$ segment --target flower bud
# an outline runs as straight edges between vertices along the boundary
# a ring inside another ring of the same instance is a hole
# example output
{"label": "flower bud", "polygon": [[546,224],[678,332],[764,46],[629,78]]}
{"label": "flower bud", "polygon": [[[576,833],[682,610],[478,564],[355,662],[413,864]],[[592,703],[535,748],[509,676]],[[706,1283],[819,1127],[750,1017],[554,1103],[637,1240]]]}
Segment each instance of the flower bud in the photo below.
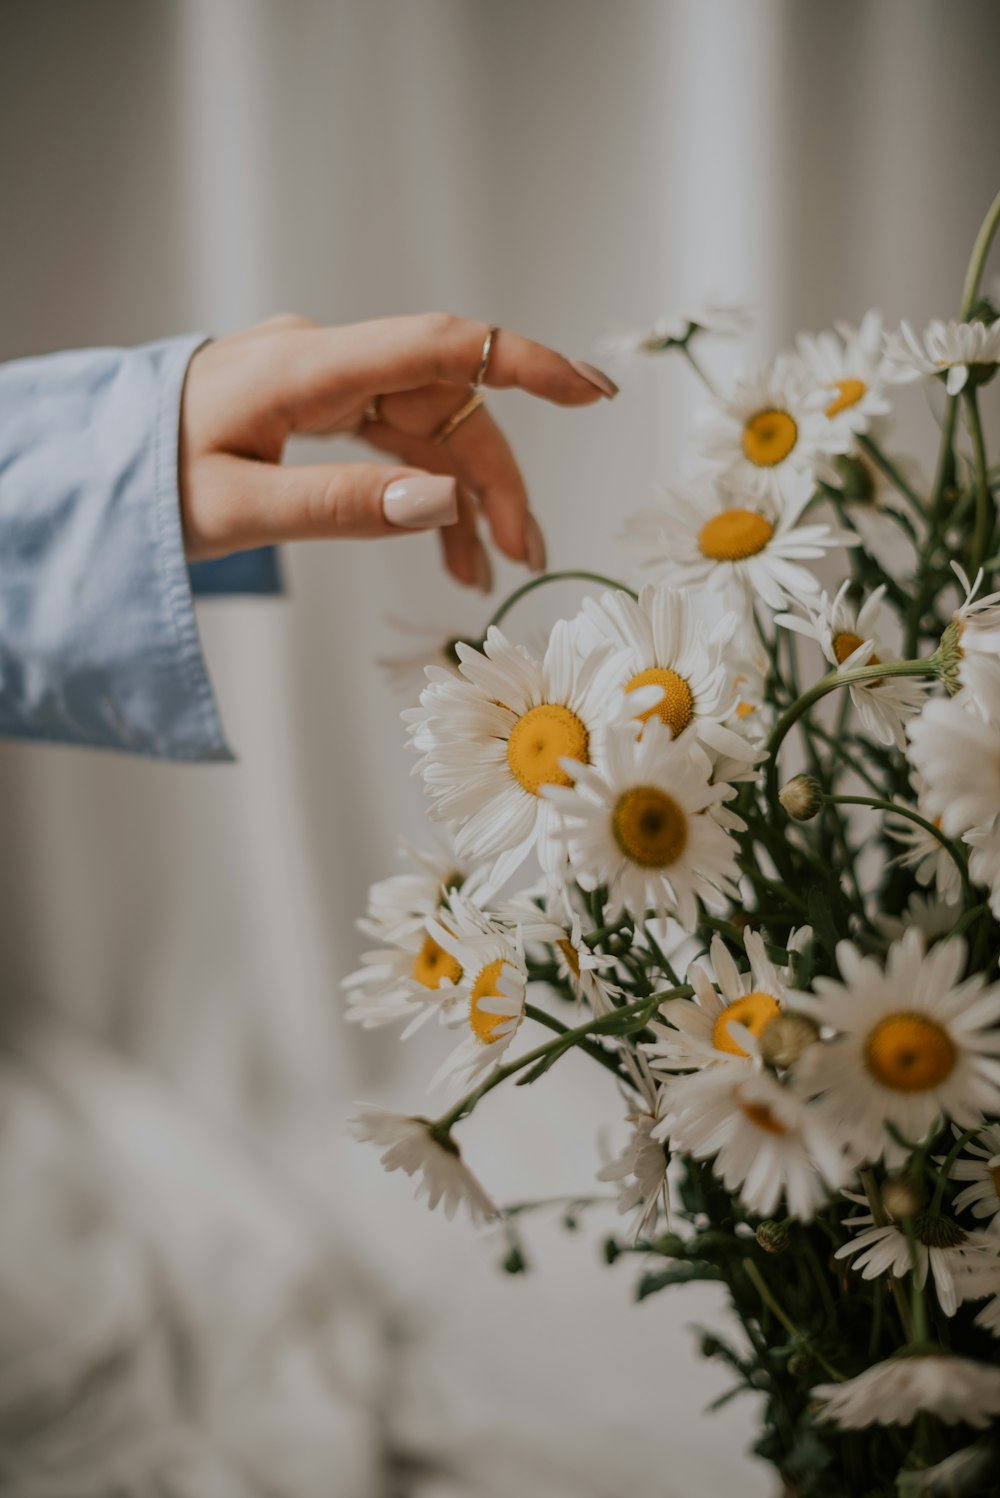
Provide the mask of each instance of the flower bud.
{"label": "flower bud", "polygon": [[900,1174],[888,1177],[881,1189],[882,1204],[888,1214],[895,1220],[914,1217],[921,1212],[924,1204],[924,1194],[919,1184],[907,1176]]}
{"label": "flower bud", "polygon": [[812,776],[800,774],[791,778],[782,788],[779,793],[779,800],[786,813],[794,820],[802,822],[810,820],[817,814],[822,804],[822,789],[818,781]]}
{"label": "flower bud", "polygon": [[964,624],[960,615],[955,615],[943,632],[938,649],[932,659],[936,667],[937,673],[949,695],[955,695],[962,687],[961,670],[964,652],[961,642]]}
{"label": "flower bud", "polygon": [[790,1233],[787,1223],[771,1220],[765,1220],[758,1225],[755,1236],[758,1245],[769,1253],[780,1254],[787,1251],[790,1241]]}
{"label": "flower bud", "polygon": [[819,1027],[808,1015],[790,1012],[777,1014],[767,1025],[761,1033],[758,1042],[761,1056],[766,1064],[784,1069],[795,1063],[806,1049],[819,1040]]}

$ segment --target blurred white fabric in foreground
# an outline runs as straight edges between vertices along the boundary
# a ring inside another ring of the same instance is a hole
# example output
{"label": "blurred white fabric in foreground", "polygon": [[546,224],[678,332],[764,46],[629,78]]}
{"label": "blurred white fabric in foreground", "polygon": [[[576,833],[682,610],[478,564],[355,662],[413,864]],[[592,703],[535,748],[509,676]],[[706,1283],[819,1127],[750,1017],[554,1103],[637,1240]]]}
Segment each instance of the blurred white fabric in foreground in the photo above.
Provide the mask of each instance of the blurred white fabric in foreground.
{"label": "blurred white fabric in foreground", "polygon": [[[536,1271],[511,1280],[496,1272],[502,1246],[412,1207],[408,1184],[343,1135],[353,1097],[421,1110],[440,1053],[429,1033],[400,1053],[393,1037],[346,1032],[336,985],[360,950],[353,924],[369,881],[391,871],[397,834],[423,835],[394,700],[372,663],[409,647],[385,626],[387,612],[450,633],[482,624],[486,609],[442,579],[429,537],[383,546],[338,545],[290,555],[290,601],[214,605],[202,616],[208,652],[240,766],[203,772],[50,749],[0,746],[0,944],[7,1045],[0,1090],[0,1490],[17,1498],[241,1498],[245,1494],[391,1498],[656,1498],[769,1493],[770,1477],[744,1457],[755,1413],[745,1400],[700,1419],[726,1377],[698,1360],[685,1325],[719,1316],[716,1297],[688,1288],[630,1308],[631,1263],[603,1269],[588,1227],[574,1238],[543,1217],[528,1228]],[[76,344],[127,343],[188,328],[230,329],[286,307],[331,321],[439,307],[511,325],[586,357],[598,338],[716,292],[759,309],[753,356],[766,357],[796,331],[880,305],[889,319],[947,314],[955,307],[966,248],[996,187],[998,8],[988,0],[844,0],[834,8],[776,0],[293,0],[7,1],[0,10],[0,358]],[[624,515],[680,469],[696,397],[685,370],[669,362],[634,371],[615,404],[572,415],[496,396],[550,539],[553,566],[620,565],[610,545]],[[597,1126],[618,1121],[614,1089],[570,1061],[538,1087],[483,1109],[462,1135],[471,1163],[500,1199],[592,1188]]]}

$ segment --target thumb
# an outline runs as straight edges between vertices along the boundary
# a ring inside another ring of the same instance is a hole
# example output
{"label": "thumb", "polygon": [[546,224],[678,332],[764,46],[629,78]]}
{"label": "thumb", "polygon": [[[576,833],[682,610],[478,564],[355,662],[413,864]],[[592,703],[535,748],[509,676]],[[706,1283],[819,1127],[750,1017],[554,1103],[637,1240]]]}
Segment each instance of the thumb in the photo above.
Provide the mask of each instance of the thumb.
{"label": "thumb", "polygon": [[274,465],[232,458],[225,481],[233,496],[227,508],[240,536],[232,542],[234,549],[286,541],[344,537],[376,537],[454,525],[459,512],[455,477],[436,475],[416,468],[363,462],[336,465],[294,466]]}

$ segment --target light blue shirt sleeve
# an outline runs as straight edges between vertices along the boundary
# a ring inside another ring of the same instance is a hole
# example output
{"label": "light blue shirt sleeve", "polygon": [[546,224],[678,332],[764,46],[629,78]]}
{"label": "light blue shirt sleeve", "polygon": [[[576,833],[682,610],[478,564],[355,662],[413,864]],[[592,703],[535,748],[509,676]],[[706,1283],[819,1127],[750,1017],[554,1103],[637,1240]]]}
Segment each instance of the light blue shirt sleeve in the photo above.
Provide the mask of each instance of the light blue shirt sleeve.
{"label": "light blue shirt sleeve", "polygon": [[[129,349],[81,350],[0,364],[0,735],[111,748],[177,760],[224,761],[231,758],[198,637],[181,530],[178,491],[178,442],[180,403],[188,362],[205,337],[196,334]],[[249,566],[270,590],[277,585],[273,559],[263,553]],[[217,582],[210,591],[227,591],[225,564],[212,564]]]}

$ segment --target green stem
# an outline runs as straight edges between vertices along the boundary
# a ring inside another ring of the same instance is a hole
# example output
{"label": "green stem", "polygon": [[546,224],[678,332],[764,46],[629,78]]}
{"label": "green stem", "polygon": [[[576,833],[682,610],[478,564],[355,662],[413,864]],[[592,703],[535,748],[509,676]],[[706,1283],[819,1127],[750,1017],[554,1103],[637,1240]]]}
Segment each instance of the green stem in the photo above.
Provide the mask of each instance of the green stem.
{"label": "green stem", "polygon": [[927,1308],[923,1289],[919,1283],[917,1246],[913,1219],[908,1217],[902,1220],[908,1244],[911,1274],[911,1286],[912,1340],[918,1345],[926,1344],[928,1337]]}
{"label": "green stem", "polygon": [[686,340],[680,347],[691,368],[713,398],[718,398],[718,393],[713,383],[691,351],[689,344]]}
{"label": "green stem", "polygon": [[982,1131],[977,1127],[965,1131],[957,1137],[952,1147],[937,1173],[937,1182],[930,1209],[931,1213],[936,1214],[940,1211],[943,1199],[943,1195],[951,1169],[965,1145]]}
{"label": "green stem", "polygon": [[768,797],[772,802],[777,800],[777,751],[787,734],[803,715],[822,697],[839,688],[876,681],[892,676],[925,676],[938,674],[936,656],[921,660],[906,660],[830,672],[795,701],[780,718],[769,739],[767,749],[769,756],[766,787]]}
{"label": "green stem", "polygon": [[962,299],[961,318],[964,321],[968,319],[978,296],[979,284],[992,241],[1000,224],[1000,193],[998,193],[987,212],[974,244],[967,270]]}
{"label": "green stem", "polygon": [[956,845],[935,824],[904,804],[878,798],[850,795],[823,795],[823,803],[832,803],[863,806],[897,815],[914,823],[933,836],[950,855],[962,878],[964,900],[967,906],[973,903],[974,897],[968,877],[967,865]]}
{"label": "green stem", "polygon": [[651,995],[619,1008],[610,1013],[566,1030],[553,1041],[542,1044],[513,1061],[497,1067],[475,1088],[458,1100],[455,1105],[431,1124],[435,1133],[447,1134],[453,1125],[472,1110],[484,1096],[519,1071],[531,1066],[553,1054],[567,1050],[589,1036],[616,1032],[624,1021],[635,1016],[637,1024],[627,1027],[628,1031],[641,1029],[662,1002],[671,997],[688,997],[694,992],[690,985],[684,985],[677,988]]}
{"label": "green stem", "polygon": [[621,582],[602,574],[585,570],[570,569],[549,572],[530,579],[514,591],[498,608],[488,622],[485,633],[492,627],[497,626],[516,603],[536,589],[555,582],[570,580],[577,580],[591,582],[630,594],[634,599],[637,595]]}
{"label": "green stem", "polygon": [[[610,1071],[620,1080],[628,1080],[612,1054],[586,1041],[580,1041],[576,1047]],[[543,1009],[531,1004],[526,1004],[525,1009],[526,1017],[564,1037],[570,1028]]]}
{"label": "green stem", "polygon": [[756,1289],[762,1301],[791,1336],[809,1350],[811,1355],[831,1378],[838,1382],[844,1382],[846,1377],[833,1367],[789,1317],[772,1293],[755,1262],[749,1258],[742,1260],[744,1270]]}
{"label": "green stem", "polygon": [[862,433],[857,436],[858,446],[866,453],[873,463],[899,492],[909,499],[920,514],[924,513],[925,503],[918,495],[902,474],[896,464],[884,454],[879,446],[869,437]]}
{"label": "green stem", "polygon": [[976,390],[967,387],[964,393],[964,405],[967,425],[972,442],[975,460],[976,480],[976,517],[970,557],[970,577],[974,579],[977,572],[982,565],[990,546],[994,512],[987,472],[987,455]]}

